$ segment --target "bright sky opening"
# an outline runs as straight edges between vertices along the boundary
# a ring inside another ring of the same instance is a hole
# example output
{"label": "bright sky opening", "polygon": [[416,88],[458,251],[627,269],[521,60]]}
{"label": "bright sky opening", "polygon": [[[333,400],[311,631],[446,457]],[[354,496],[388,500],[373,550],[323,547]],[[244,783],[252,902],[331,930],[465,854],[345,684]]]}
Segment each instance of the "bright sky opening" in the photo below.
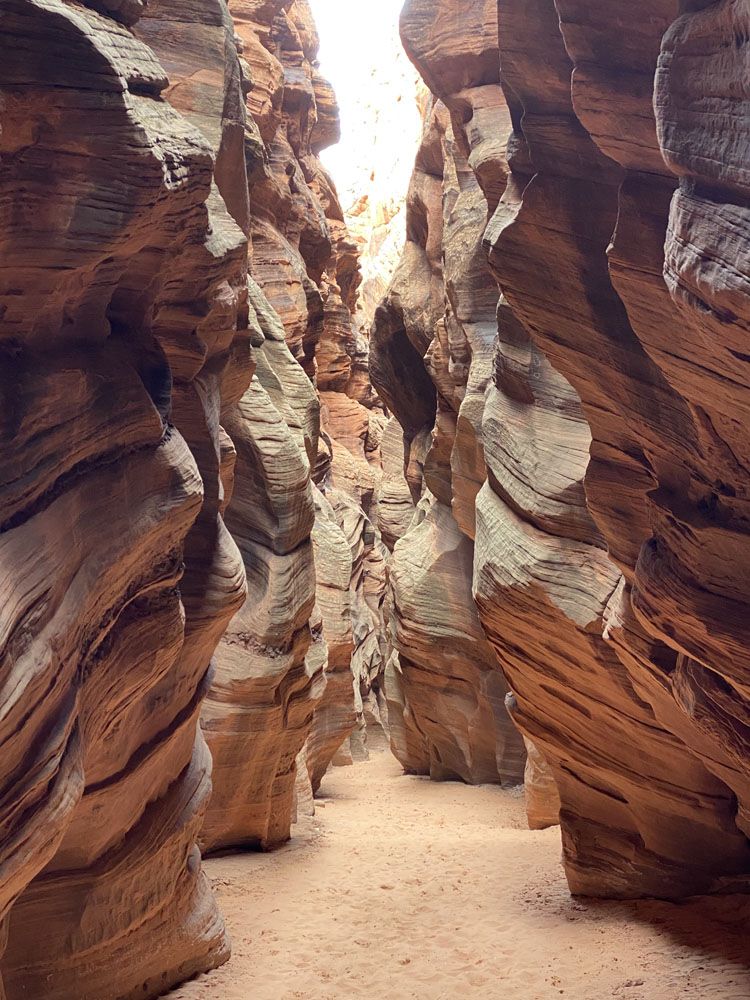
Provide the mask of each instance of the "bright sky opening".
{"label": "bright sky opening", "polygon": [[321,71],[332,83],[338,98],[341,115],[342,140],[339,145],[324,152],[321,158],[336,182],[345,209],[365,192],[376,198],[403,197],[407,189],[421,129],[421,122],[416,103],[416,73],[403,52],[398,31],[399,16],[403,0],[378,0],[377,5],[368,0],[310,0],[321,40],[320,59]]}

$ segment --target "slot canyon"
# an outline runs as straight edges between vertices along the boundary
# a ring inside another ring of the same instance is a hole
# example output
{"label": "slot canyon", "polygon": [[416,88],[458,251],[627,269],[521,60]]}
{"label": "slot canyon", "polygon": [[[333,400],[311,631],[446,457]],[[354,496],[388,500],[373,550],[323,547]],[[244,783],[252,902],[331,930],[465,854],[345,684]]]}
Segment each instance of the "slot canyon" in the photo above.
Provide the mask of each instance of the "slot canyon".
{"label": "slot canyon", "polygon": [[54,0],[0,1],[0,1000],[454,1000],[748,1000],[750,996],[750,408],[750,194],[750,0]]}

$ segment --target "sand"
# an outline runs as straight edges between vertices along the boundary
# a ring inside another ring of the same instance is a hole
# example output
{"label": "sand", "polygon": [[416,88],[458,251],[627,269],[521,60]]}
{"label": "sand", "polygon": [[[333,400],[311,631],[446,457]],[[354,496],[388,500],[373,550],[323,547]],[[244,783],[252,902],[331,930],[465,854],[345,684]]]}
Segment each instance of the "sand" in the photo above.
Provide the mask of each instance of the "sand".
{"label": "sand", "polygon": [[381,753],[367,763],[332,770],[325,779],[316,817],[300,822],[292,844],[272,855],[247,854],[205,862],[233,936],[233,958],[227,966],[172,993],[172,1000],[336,1000],[347,998],[529,1000],[620,998],[624,1000],[747,1000],[750,996],[750,902],[742,897],[692,901],[679,905],[654,902],[619,904],[572,900],[560,864],[559,828],[536,833],[526,830],[521,793],[406,777],[390,754]]}

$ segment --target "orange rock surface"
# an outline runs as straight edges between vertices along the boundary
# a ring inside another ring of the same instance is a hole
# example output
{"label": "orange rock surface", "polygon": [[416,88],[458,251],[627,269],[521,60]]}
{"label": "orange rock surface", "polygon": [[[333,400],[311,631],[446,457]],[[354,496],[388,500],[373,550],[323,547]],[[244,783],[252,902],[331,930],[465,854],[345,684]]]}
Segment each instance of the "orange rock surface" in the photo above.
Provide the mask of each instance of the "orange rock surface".
{"label": "orange rock surface", "polygon": [[[747,324],[745,217],[747,110],[738,82],[746,56],[745,13],[737,3],[658,4],[642,10],[570,0],[488,0],[465,11],[449,0],[409,0],[402,13],[401,37],[435,99],[410,198],[414,226],[402,267],[411,280],[394,282],[377,319],[372,378],[405,430],[407,476],[416,496],[422,480],[474,542],[473,587],[482,622],[511,686],[513,718],[550,766],[559,793],[565,865],[572,890],[590,895],[673,897],[745,886],[749,869],[742,633],[747,598],[742,558],[745,355],[738,337]],[[476,336],[493,286],[448,220],[474,184],[480,186],[490,216],[483,243],[501,296],[494,333]],[[444,219],[439,219],[439,134],[455,141],[458,194],[443,196]],[[450,309],[441,317],[437,288],[441,263]]]}

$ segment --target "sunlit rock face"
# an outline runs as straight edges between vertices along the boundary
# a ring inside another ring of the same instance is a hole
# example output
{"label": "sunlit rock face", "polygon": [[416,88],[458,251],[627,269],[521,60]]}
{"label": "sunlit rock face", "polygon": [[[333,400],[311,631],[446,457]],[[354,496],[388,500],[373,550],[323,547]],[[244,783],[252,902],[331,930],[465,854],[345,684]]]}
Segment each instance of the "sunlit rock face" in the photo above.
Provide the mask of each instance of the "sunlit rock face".
{"label": "sunlit rock face", "polygon": [[214,758],[214,792],[200,841],[206,851],[242,845],[268,849],[288,840],[294,816],[296,768],[302,762],[316,791],[333,756],[357,724],[365,700],[377,689],[385,664],[380,613],[385,560],[363,559],[378,548],[369,515],[380,476],[379,440],[385,420],[368,380],[368,341],[352,321],[360,280],[356,247],[349,234],[334,186],[317,155],[339,137],[338,112],[333,91],[317,70],[318,35],[307,3],[229,3],[240,46],[248,115],[243,144],[248,170],[250,253],[250,326],[257,370],[251,386],[223,421],[237,451],[225,519],[241,550],[248,578],[248,598],[218,647],[216,676],[201,721]]}
{"label": "sunlit rock face", "polygon": [[[551,769],[546,759],[532,741],[525,737],[527,757],[524,775],[524,788],[528,825],[532,830],[545,829],[559,824],[560,802],[559,792]],[[514,705],[511,701],[509,711]]]}
{"label": "sunlit rock face", "polygon": [[[359,250],[362,284],[354,317],[360,329],[369,331],[378,304],[386,292],[398,264],[406,236],[406,212],[405,197],[419,135],[420,119],[418,83],[416,73],[406,58],[397,33],[397,21],[394,16],[388,42],[395,58],[372,66],[370,85],[359,92],[360,98],[350,117],[351,130],[347,132],[346,141],[359,151],[358,161],[350,167],[351,175],[340,191],[348,228]],[[337,157],[334,170],[341,161]]]}
{"label": "sunlit rock face", "polygon": [[351,589],[353,562],[349,541],[329,500],[320,491],[316,491],[316,519],[312,535],[317,579],[317,601],[313,624],[314,641],[308,657],[325,656],[325,689],[316,709],[311,730],[305,748],[305,766],[310,779],[313,793],[317,792],[328,767],[339,749],[354,729],[357,719],[352,668],[354,645],[352,606],[357,590]]}
{"label": "sunlit rock face", "polygon": [[[95,1000],[156,996],[175,983],[226,960],[228,949],[222,921],[202,871],[196,842],[210,792],[210,758],[197,724],[216,641],[245,597],[244,565],[221,519],[221,473],[227,450],[219,415],[243,394],[252,376],[246,315],[246,204],[242,163],[231,155],[231,136],[245,128],[238,59],[225,9],[219,2],[181,11],[179,29],[167,22],[175,5],[154,3],[140,24],[141,2],[69,4],[56,0],[9,0],[3,12],[0,198],[3,202],[0,349],[3,586],[0,682],[0,911],[5,952],[0,960],[5,996]],[[173,67],[171,87],[157,56],[176,30],[204,84],[199,94],[181,85],[180,67]],[[224,163],[223,198],[212,181],[215,159]]]}
{"label": "sunlit rock face", "polygon": [[[594,686],[577,673],[545,679],[546,698],[518,652],[509,673],[518,697],[519,717],[552,762],[560,789],[566,866],[573,890],[598,894],[671,896],[717,889],[748,870],[747,842],[734,796],[742,797],[736,726],[730,721],[743,701],[733,653],[714,642],[691,646],[700,607],[701,634],[724,630],[741,592],[728,593],[732,558],[722,559],[722,585],[711,572],[708,538],[728,537],[734,515],[722,510],[724,485],[732,505],[743,489],[736,456],[723,466],[734,446],[730,426],[741,424],[741,389],[724,378],[716,391],[711,374],[734,322],[723,312],[711,334],[711,348],[698,347],[715,300],[707,289],[698,296],[671,263],[707,229],[673,236],[683,200],[672,171],[685,174],[684,191],[694,191],[691,169],[672,160],[670,143],[689,148],[694,139],[684,94],[731,93],[730,75],[716,78],[710,47],[688,50],[689,69],[673,57],[696,28],[735,39],[729,7],[715,20],[700,12],[676,21],[677,4],[661,4],[626,31],[623,12],[608,3],[584,12],[580,4],[500,2],[499,6],[503,75],[516,124],[512,172],[531,184],[500,206],[487,235],[492,264],[515,315],[580,396],[593,438],[585,483],[587,503],[618,574],[610,597],[587,613],[587,632],[603,631],[615,656]],[[718,142],[712,152],[721,172],[731,169],[728,147]],[[487,622],[496,614],[480,580],[479,595]],[[711,255],[697,250],[685,273],[695,274],[694,263]],[[707,287],[723,291],[725,278],[714,275]],[[698,156],[712,141],[705,135],[694,145]],[[661,148],[652,112],[654,82]],[[708,612],[712,601],[722,603],[722,612]]]}
{"label": "sunlit rock face", "polygon": [[319,405],[313,384],[300,365],[313,372],[322,308],[321,294],[307,272],[299,246],[306,226],[319,255],[330,253],[330,243],[296,154],[309,153],[315,103],[310,62],[313,25],[297,17],[288,4],[233,3],[229,5],[240,45],[248,118],[243,140],[248,172],[250,252],[250,325],[257,368],[252,384],[225,420],[237,454],[224,518],[241,551],[248,578],[248,598],[218,646],[216,678],[202,713],[202,725],[214,759],[214,791],[200,838],[204,851],[240,846],[271,848],[288,839],[293,818],[296,762],[310,731],[313,713],[325,687],[326,649],[321,637],[313,641],[311,622],[317,594],[312,533],[316,517],[310,470],[316,458],[319,430]]}
{"label": "sunlit rock face", "polygon": [[305,439],[312,445],[313,427],[305,427],[286,400],[302,401],[307,393],[307,412],[317,413],[314,389],[285,346],[283,329],[251,280],[251,317],[257,368],[252,384],[226,418],[225,425],[236,450],[232,492],[225,515],[227,526],[240,547],[247,573],[248,593],[244,608],[234,617],[219,645],[215,680],[203,710],[202,723],[214,760],[214,791],[200,839],[205,851],[242,845],[269,848],[288,839],[292,817],[296,757],[307,739],[315,706],[323,690],[325,658],[308,658],[311,642],[310,620],[315,602],[315,570],[311,537],[315,514]]}
{"label": "sunlit rock face", "polygon": [[[378,315],[372,354],[373,381],[405,430],[407,477],[416,500],[426,484],[426,503],[449,507],[463,534],[475,539],[473,588],[483,625],[514,691],[508,702],[517,723],[551,767],[559,795],[566,871],[573,891],[596,895],[669,897],[744,886],[748,868],[741,624],[746,618],[743,552],[745,356],[738,337],[748,311],[743,226],[747,120],[739,78],[747,49],[746,13],[737,3],[658,4],[639,16],[609,2],[593,6],[572,0],[488,0],[467,11],[448,0],[410,0],[402,15],[403,42],[435,98],[408,203],[414,224],[403,263]],[[444,153],[452,138],[481,188],[491,216],[484,243],[501,293],[494,346],[474,323],[492,289],[485,270],[462,311],[460,274],[472,243],[465,239],[452,270],[448,163],[454,163],[462,198],[469,189],[458,158]],[[416,713],[407,710],[402,647],[388,673],[404,709],[398,738],[415,758],[424,757]],[[534,792],[544,785],[552,793],[543,809],[528,801],[531,824],[543,825],[557,814],[554,786],[533,776]],[[396,636],[407,634],[397,571],[393,605]],[[439,284],[446,288],[449,308],[443,320]]]}
{"label": "sunlit rock face", "polygon": [[[481,244],[490,209],[497,204],[507,173],[503,136],[509,133],[509,116],[499,84],[495,43],[494,78],[468,69],[458,79],[448,78],[425,106],[425,130],[407,200],[407,245],[397,273],[375,317],[371,362],[372,380],[400,423],[404,434],[406,479],[419,509],[410,527],[396,543],[390,565],[390,629],[396,655],[390,660],[386,680],[392,747],[407,771],[473,782],[521,783],[526,750],[504,707],[508,686],[480,621],[472,595],[476,497],[487,476],[482,427],[485,395],[492,375],[498,292]],[[446,24],[429,27],[436,10],[406,5],[402,17],[402,35],[407,51],[428,83],[432,83],[420,45],[430,44],[430,30],[459,46],[447,61],[453,67],[472,60],[466,38]]]}

